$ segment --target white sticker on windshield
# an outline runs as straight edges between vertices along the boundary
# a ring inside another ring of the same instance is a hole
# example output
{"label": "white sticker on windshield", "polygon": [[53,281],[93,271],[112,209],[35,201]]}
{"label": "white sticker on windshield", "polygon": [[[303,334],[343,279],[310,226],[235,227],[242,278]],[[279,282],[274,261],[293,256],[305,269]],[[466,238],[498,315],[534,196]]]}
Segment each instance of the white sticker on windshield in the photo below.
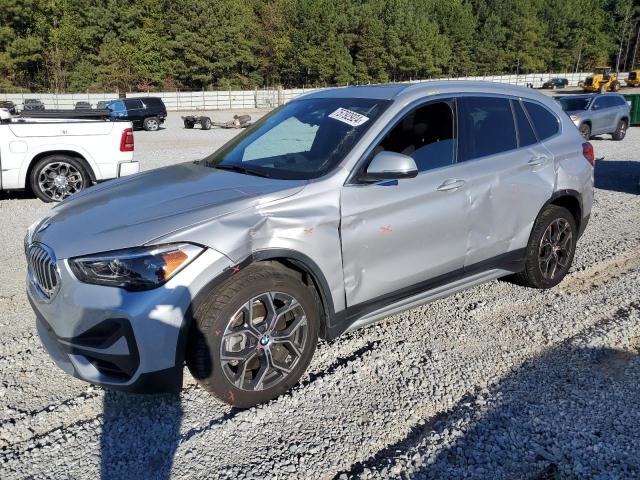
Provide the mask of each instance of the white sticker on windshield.
{"label": "white sticker on windshield", "polygon": [[369,120],[369,118],[365,116],[344,108],[339,108],[328,116],[354,127],[360,126]]}

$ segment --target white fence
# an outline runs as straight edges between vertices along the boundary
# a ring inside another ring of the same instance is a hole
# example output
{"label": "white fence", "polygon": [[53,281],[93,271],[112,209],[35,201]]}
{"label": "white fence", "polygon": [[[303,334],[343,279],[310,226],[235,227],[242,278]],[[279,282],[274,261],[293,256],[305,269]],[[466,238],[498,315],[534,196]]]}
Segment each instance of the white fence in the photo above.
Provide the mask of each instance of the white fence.
{"label": "white fence", "polygon": [[[266,89],[188,92],[175,91],[171,92],[153,92],[127,93],[125,97],[136,97],[153,96],[162,98],[168,111],[229,110],[236,110],[262,108],[273,108],[305,93],[320,90],[317,88],[301,89]],[[80,101],[89,102],[94,108],[99,101],[115,99],[119,97],[118,92],[112,93],[54,94],[0,94],[0,100],[11,100],[21,111],[25,99],[36,98],[42,101],[47,109],[73,109],[76,103]],[[455,79],[466,80],[480,80],[540,88],[545,81],[556,77],[567,78],[570,86],[575,86],[591,73],[585,72],[579,73],[548,73],[517,75],[460,77]],[[628,73],[620,73],[619,77],[622,81],[627,78]],[[426,80],[418,80],[407,83],[418,83]]]}

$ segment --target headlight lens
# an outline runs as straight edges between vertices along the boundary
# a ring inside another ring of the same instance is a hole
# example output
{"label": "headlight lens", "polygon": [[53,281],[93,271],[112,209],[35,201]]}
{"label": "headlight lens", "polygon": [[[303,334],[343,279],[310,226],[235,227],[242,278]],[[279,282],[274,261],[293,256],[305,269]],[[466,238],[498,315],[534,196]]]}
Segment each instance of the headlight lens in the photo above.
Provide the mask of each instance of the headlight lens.
{"label": "headlight lens", "polygon": [[570,119],[575,122],[576,121],[578,121],[580,117],[576,115],[572,115],[571,114]]}
{"label": "headlight lens", "polygon": [[165,283],[178,272],[194,260],[205,248],[187,243],[178,243],[157,246],[136,248],[109,252],[70,259],[69,264],[73,272],[80,281],[93,284],[119,287],[134,291],[147,290],[155,288]]}

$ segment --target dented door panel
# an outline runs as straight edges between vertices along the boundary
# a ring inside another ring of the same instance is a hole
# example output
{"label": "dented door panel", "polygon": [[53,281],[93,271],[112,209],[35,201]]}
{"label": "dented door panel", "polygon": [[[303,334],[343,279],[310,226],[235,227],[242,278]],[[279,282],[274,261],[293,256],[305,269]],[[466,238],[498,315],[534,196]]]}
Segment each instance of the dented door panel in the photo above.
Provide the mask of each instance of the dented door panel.
{"label": "dented door panel", "polygon": [[342,217],[341,231],[345,289],[347,306],[352,306],[450,272],[462,268],[466,243],[468,202],[464,186],[454,190],[442,191],[437,189],[448,180],[455,179],[464,175],[465,165],[453,165],[447,167],[422,173],[415,178],[370,185],[348,185],[343,188],[341,201]]}
{"label": "dented door panel", "polygon": [[555,168],[552,154],[540,143],[529,147],[481,158],[467,162],[470,168],[467,192],[470,206],[469,225],[469,234],[466,252],[465,266],[469,266],[511,251],[526,247],[533,224],[541,208],[551,196],[555,186]]}

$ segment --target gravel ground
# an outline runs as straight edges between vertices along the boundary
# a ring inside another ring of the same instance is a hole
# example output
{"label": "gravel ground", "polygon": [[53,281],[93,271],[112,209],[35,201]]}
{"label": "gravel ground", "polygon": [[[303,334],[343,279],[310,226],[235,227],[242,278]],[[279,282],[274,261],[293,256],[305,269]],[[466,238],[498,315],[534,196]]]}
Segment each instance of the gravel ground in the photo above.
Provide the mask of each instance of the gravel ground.
{"label": "gravel ground", "polygon": [[[242,411],[217,403],[187,376],[184,392],[179,396],[141,396],[105,391],[64,375],[45,354],[36,336],[33,315],[25,297],[22,240],[26,227],[50,207],[23,194],[0,195],[0,354],[0,478],[252,478],[375,478],[398,477],[435,478],[640,478],[640,277],[640,128],[633,128],[622,143],[605,138],[593,140],[598,158],[595,203],[590,225],[580,241],[572,272],[560,286],[550,291],[535,291],[496,281],[392,317],[330,343],[322,343],[300,385],[290,393],[264,406]],[[136,132],[136,155],[146,169],[201,157],[238,132],[182,130],[178,114],[171,115],[166,129],[156,133]],[[220,111],[215,119],[228,120],[232,115]]]}

